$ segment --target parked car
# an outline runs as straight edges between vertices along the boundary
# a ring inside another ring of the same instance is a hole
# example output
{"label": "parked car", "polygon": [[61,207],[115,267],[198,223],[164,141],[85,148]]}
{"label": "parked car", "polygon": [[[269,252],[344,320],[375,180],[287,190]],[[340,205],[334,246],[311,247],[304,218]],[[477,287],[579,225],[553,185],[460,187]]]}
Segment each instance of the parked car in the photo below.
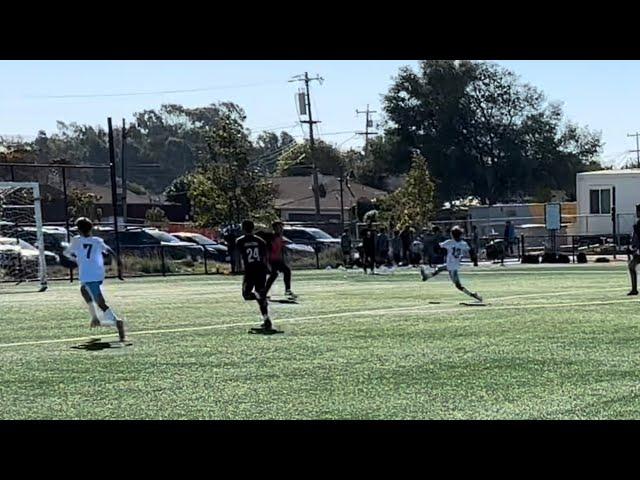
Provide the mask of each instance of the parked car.
{"label": "parked car", "polygon": [[320,250],[329,249],[340,249],[340,239],[332,237],[332,236],[322,230],[317,228],[299,227],[292,227],[286,226],[283,231],[284,235],[294,243],[298,244],[307,245]]}
{"label": "parked car", "polygon": [[[68,248],[67,235],[65,230],[51,227],[43,227],[42,231],[45,249],[60,255]],[[21,227],[17,235],[20,238],[33,245],[36,245],[37,241],[37,229],[34,227]]]}
{"label": "parked car", "polygon": [[[39,252],[37,248],[23,240],[18,238],[0,237],[0,243],[2,260],[0,260],[0,264],[5,268],[9,266],[14,266],[13,262],[17,263],[22,262],[38,262]],[[45,261],[47,265],[55,265],[59,264],[60,260],[59,256],[52,252],[45,250]]]}
{"label": "parked car", "polygon": [[231,259],[227,247],[201,234],[189,232],[177,232],[170,235],[181,241],[198,245],[203,248],[207,258],[222,263],[229,263]]}
{"label": "parked car", "polygon": [[[120,247],[121,253],[133,253],[142,255],[158,251],[160,247],[164,247],[164,255],[168,258],[174,260],[182,260],[190,257],[194,261],[203,257],[203,250],[191,243],[181,241],[165,232],[154,229],[129,229],[118,233]],[[115,250],[115,234],[112,230],[103,232],[95,232],[96,236],[100,236],[108,246]]]}

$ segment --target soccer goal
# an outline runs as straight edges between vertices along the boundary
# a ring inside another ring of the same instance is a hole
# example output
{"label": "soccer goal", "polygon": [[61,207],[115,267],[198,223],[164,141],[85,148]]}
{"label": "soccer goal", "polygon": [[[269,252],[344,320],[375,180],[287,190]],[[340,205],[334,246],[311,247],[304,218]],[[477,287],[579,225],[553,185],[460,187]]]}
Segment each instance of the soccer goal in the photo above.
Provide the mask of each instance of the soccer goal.
{"label": "soccer goal", "polygon": [[[7,285],[29,282],[39,284],[39,291],[44,291],[47,287],[46,261],[43,232],[40,190],[38,183],[9,182],[0,182],[0,292],[6,289]],[[35,228],[35,237],[22,235],[28,231],[33,232]],[[27,242],[24,238],[33,239],[32,243]]]}

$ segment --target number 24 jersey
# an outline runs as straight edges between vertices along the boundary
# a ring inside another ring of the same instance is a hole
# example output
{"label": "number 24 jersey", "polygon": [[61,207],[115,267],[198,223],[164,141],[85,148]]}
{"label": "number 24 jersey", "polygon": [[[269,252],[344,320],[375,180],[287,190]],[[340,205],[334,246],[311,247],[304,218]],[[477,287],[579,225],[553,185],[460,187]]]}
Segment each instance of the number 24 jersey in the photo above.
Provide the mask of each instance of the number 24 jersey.
{"label": "number 24 jersey", "polygon": [[266,243],[259,237],[252,235],[245,235],[236,240],[236,247],[239,251],[246,269],[265,268],[266,250]]}

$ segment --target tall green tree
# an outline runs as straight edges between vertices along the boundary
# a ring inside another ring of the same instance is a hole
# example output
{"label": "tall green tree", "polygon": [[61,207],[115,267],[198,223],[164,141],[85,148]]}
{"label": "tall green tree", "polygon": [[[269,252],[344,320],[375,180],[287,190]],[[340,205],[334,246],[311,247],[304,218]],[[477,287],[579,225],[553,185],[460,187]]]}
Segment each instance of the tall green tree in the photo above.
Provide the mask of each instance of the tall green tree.
{"label": "tall green tree", "polygon": [[381,220],[391,222],[401,228],[407,225],[422,227],[427,225],[429,221],[433,219],[436,211],[436,204],[435,185],[430,176],[427,161],[417,150],[412,155],[410,168],[404,186],[377,202]]}
{"label": "tall green tree", "polygon": [[193,206],[196,222],[203,227],[215,227],[238,223],[247,218],[262,222],[272,220],[276,217],[274,209],[275,188],[251,163],[250,158],[252,146],[243,124],[245,116],[241,109],[225,107],[221,111],[216,127],[208,134],[207,141],[209,154],[199,164],[194,173],[189,176],[189,197]]}
{"label": "tall green tree", "polygon": [[387,118],[384,138],[378,140],[371,152],[374,159],[370,163],[375,170],[393,174],[407,172],[410,148],[418,148],[429,160],[430,170],[437,184],[440,201],[452,200],[472,195],[487,203],[533,195],[543,186],[551,182],[558,188],[571,192],[574,188],[575,174],[580,171],[597,167],[597,157],[601,149],[600,134],[571,124],[565,120],[560,105],[548,102],[541,91],[520,81],[513,72],[489,62],[451,61],[422,61],[417,71],[407,68],[401,69],[384,100],[384,108]]}

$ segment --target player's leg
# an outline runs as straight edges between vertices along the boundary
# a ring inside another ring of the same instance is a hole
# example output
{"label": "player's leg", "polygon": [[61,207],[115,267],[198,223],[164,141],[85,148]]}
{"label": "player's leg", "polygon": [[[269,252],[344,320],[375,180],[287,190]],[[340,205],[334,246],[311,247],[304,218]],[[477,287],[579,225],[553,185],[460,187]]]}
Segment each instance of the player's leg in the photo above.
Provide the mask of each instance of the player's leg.
{"label": "player's leg", "polygon": [[459,276],[459,272],[456,270],[454,270],[449,272],[450,277],[452,281],[458,290],[475,299],[482,303],[482,297],[476,293],[472,292],[467,289],[462,285]]}
{"label": "player's leg", "polygon": [[447,270],[447,269],[446,265],[442,265],[437,267],[430,273],[426,270],[425,266],[421,266],[420,270],[421,274],[422,281],[427,281],[427,280],[436,276],[442,272]]}
{"label": "player's leg", "polygon": [[88,282],[86,285],[88,291],[100,310],[103,312],[104,320],[100,323],[105,326],[114,326],[117,328],[120,340],[121,341],[125,341],[125,335],[124,322],[120,319],[117,316],[107,304],[101,288],[102,282]]}
{"label": "player's leg", "polygon": [[637,280],[637,268],[640,261],[640,255],[633,255],[631,259],[628,264],[629,272],[631,280],[631,290],[628,295],[638,295]]}
{"label": "player's leg", "polygon": [[257,295],[256,295],[258,302],[263,321],[261,327],[268,330],[272,328],[272,324],[268,312],[268,302],[266,296],[266,271],[264,272],[256,272],[254,280],[254,287]]}
{"label": "player's leg", "polygon": [[277,278],[278,276],[278,268],[276,263],[272,263],[271,266],[271,271],[267,280],[266,285],[266,289],[267,295],[270,290],[270,289]]}
{"label": "player's leg", "polygon": [[293,293],[291,289],[291,285],[292,273],[290,267],[283,262],[281,262],[280,266],[283,276],[285,287],[285,294],[291,298],[295,298],[298,296]]}
{"label": "player's leg", "polygon": [[85,285],[83,284],[80,289],[81,294],[86,304],[90,314],[91,318],[91,323],[90,325],[92,328],[100,325],[100,322],[94,301],[91,295]]}

